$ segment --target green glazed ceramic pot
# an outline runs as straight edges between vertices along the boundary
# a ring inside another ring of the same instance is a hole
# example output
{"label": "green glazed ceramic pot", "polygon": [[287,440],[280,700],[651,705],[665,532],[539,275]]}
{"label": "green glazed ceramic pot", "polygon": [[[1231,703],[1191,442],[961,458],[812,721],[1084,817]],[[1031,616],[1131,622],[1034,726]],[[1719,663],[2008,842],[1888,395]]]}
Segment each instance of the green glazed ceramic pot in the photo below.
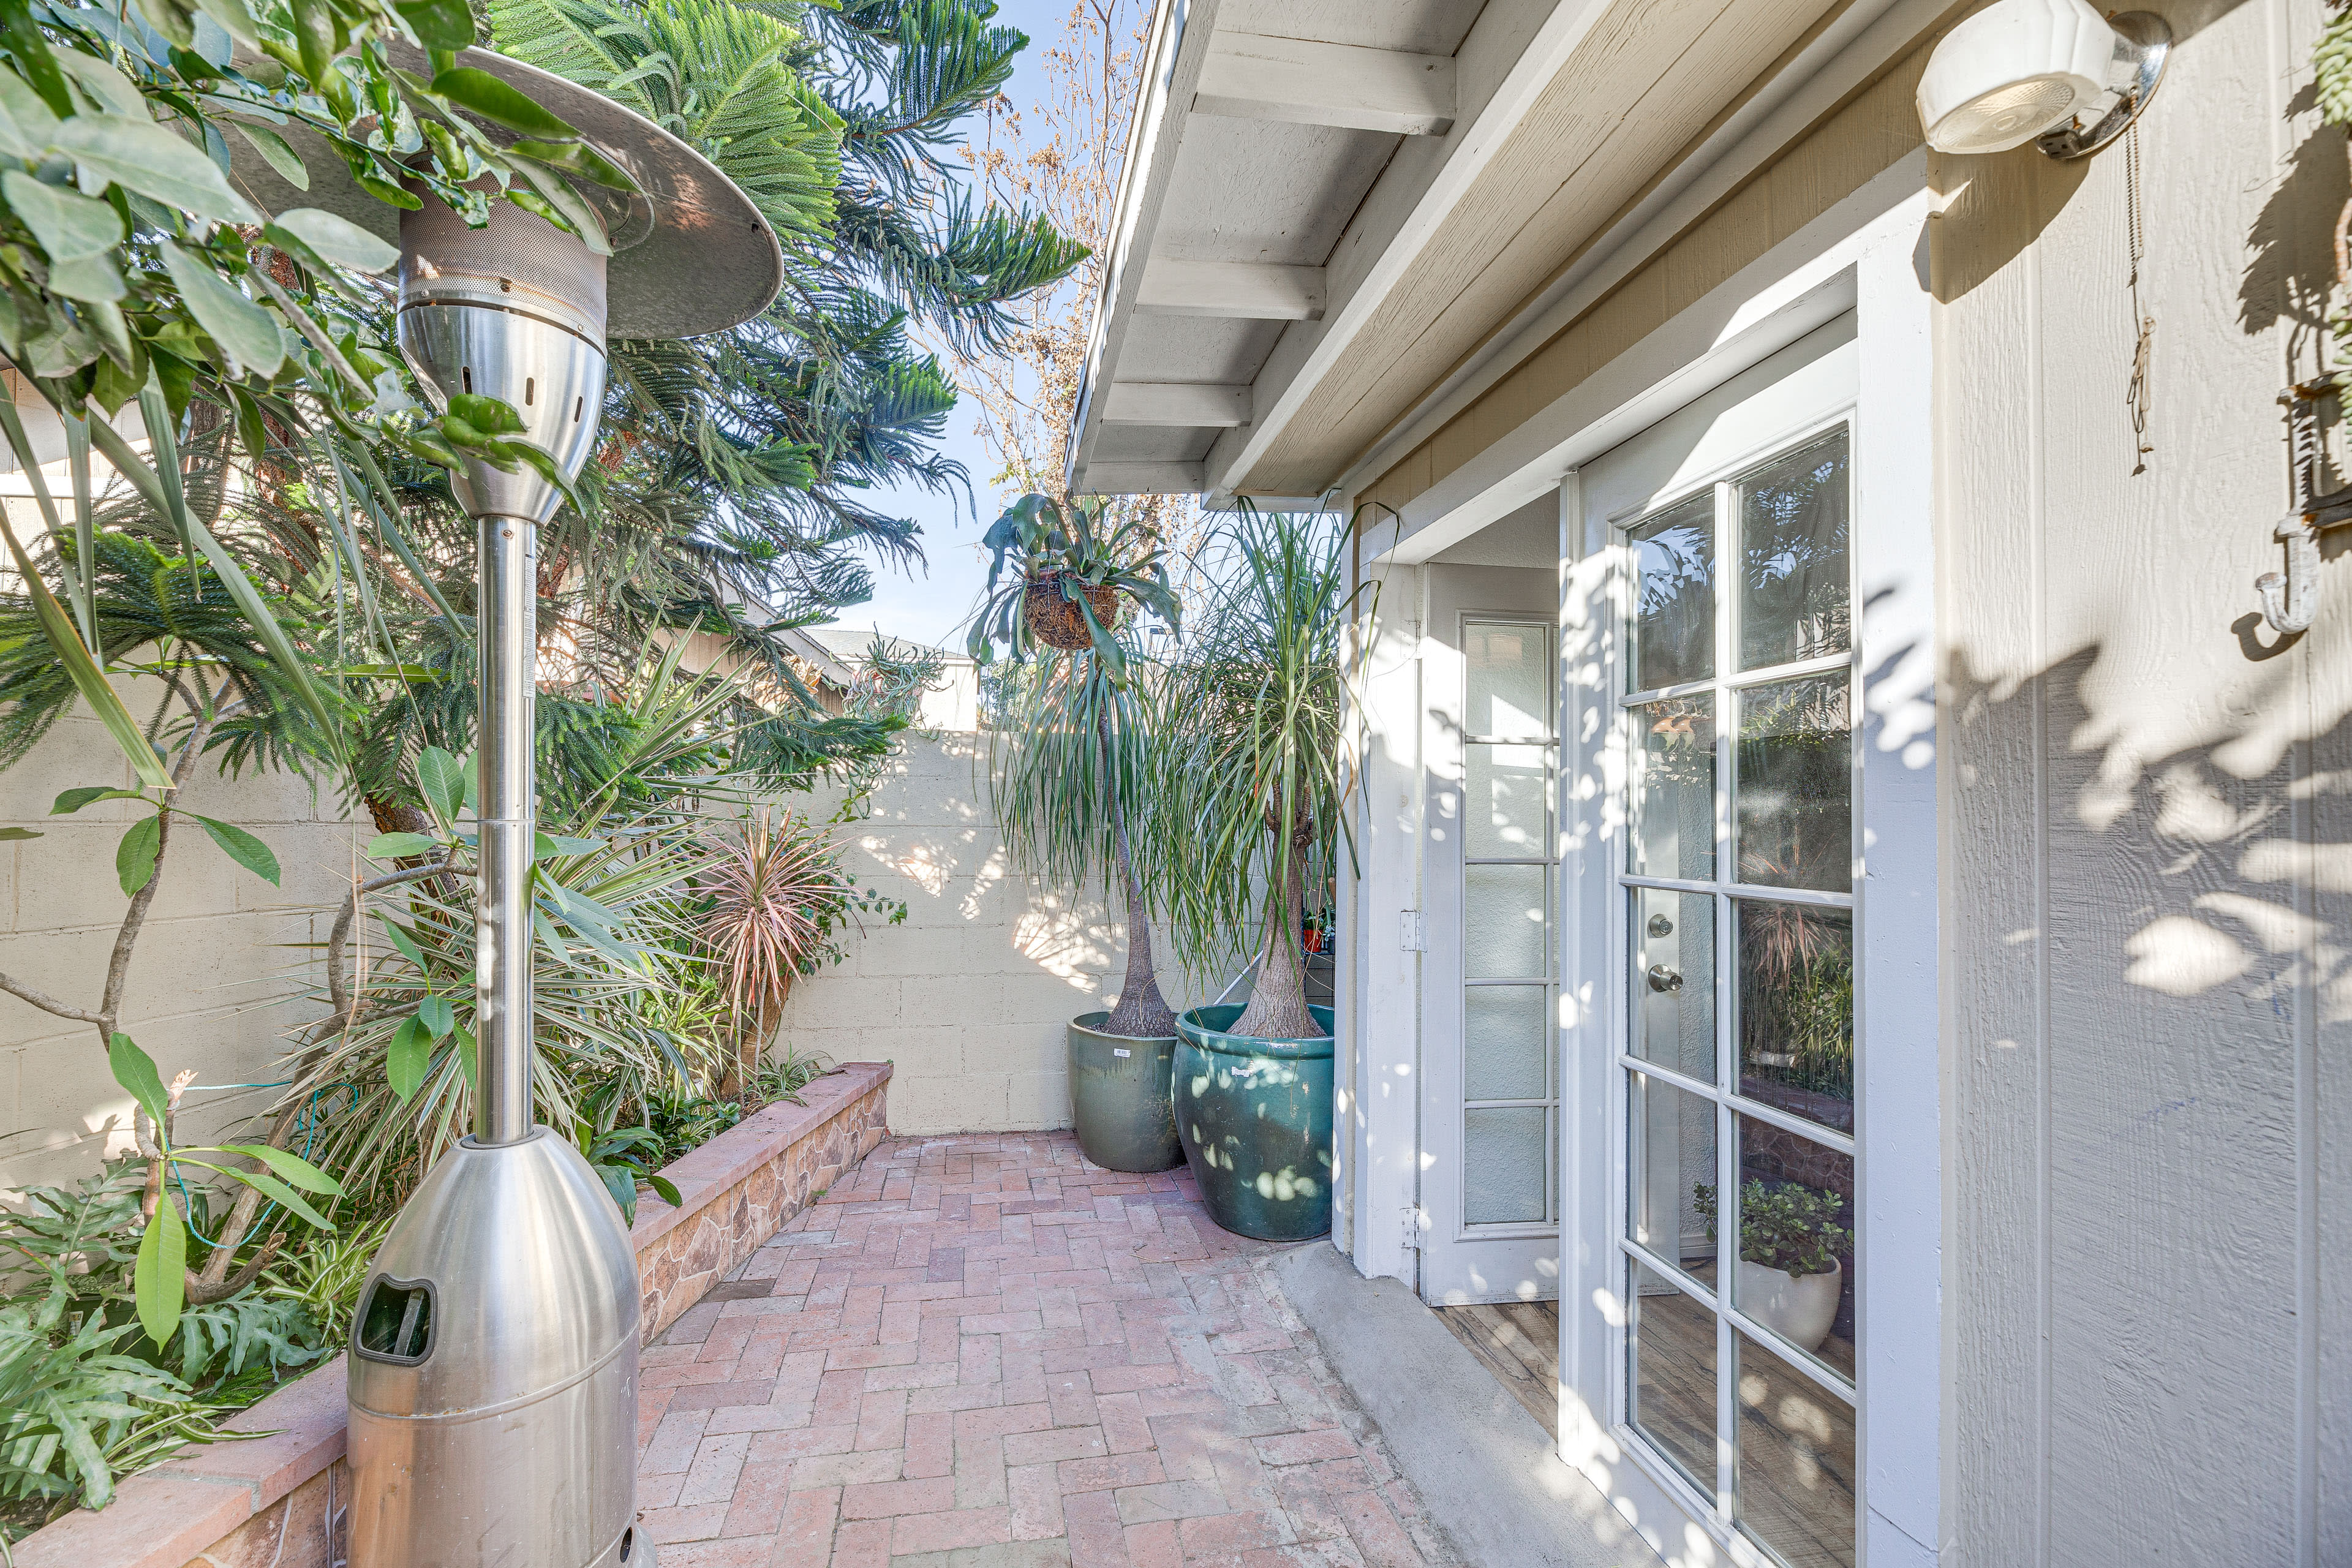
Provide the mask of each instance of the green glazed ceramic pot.
{"label": "green glazed ceramic pot", "polygon": [[1112,1035],[1103,1030],[1108,1013],[1097,1011],[1074,1018],[1067,1029],[1069,1077],[1077,1140],[1086,1157],[1096,1165],[1126,1173],[1158,1173],[1183,1163],[1171,1103],[1171,1074],[1179,1041],[1175,1037],[1146,1037]]}
{"label": "green glazed ceramic pot", "polygon": [[[1175,1054],[1172,1086],[1175,1118],[1185,1157],[1211,1217],[1229,1231],[1259,1239],[1292,1242],[1326,1235],[1331,1228],[1334,1039],[1271,1040],[1226,1033],[1244,1008],[1229,1005],[1186,1011],[1177,1021],[1182,1043]],[[1332,1026],[1332,1009],[1315,1005],[1309,1012],[1327,1030]]]}

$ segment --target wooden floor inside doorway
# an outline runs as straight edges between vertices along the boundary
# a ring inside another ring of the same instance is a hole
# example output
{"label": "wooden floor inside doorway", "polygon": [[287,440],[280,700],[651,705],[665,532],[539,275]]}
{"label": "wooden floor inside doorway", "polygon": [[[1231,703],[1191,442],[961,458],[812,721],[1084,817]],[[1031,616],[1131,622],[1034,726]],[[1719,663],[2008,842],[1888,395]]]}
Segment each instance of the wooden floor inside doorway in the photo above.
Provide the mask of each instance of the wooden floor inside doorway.
{"label": "wooden floor inside doorway", "polygon": [[1556,1300],[1470,1305],[1439,1309],[1436,1315],[1557,1441],[1559,1408],[1558,1383],[1559,1310]]}

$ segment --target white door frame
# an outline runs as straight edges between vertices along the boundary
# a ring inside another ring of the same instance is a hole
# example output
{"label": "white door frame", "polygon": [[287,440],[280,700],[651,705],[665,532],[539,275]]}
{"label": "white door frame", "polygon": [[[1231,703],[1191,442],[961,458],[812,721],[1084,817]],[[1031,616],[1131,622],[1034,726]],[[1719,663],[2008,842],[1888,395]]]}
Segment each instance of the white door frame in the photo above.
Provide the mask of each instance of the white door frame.
{"label": "white door frame", "polygon": [[[1923,192],[1807,263],[1840,262],[1857,308],[1853,548],[1861,710],[1857,716],[1856,1039],[1855,1135],[1859,1152],[1857,1523],[1859,1561],[1868,1568],[1909,1568],[1938,1560],[1945,1435],[1940,1276],[1942,1134],[1940,1105],[1935,666],[1933,347],[1929,300],[1917,262],[1934,198]],[[1623,828],[1614,806],[1622,764],[1602,747],[1614,710],[1609,617],[1599,615],[1616,561],[1605,537],[1586,527],[1578,473],[1564,477],[1560,605],[1566,831],[1560,916],[1562,1014],[1572,1036],[1563,1088],[1562,1256],[1571,1261],[1561,1312],[1561,1448],[1670,1564],[1762,1562],[1744,1542],[1720,1538],[1617,1421],[1625,1317],[1614,1274],[1616,1205],[1622,1203],[1622,1173],[1609,1168],[1616,1091],[1618,965],[1612,961],[1612,875]]]}

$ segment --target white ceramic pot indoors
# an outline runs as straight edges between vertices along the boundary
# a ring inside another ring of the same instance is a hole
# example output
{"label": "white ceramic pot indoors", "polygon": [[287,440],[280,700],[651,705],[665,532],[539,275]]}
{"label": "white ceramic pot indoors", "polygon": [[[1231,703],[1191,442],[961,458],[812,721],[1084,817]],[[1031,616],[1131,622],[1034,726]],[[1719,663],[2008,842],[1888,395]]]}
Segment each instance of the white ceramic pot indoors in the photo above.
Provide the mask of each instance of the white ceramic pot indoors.
{"label": "white ceramic pot indoors", "polygon": [[1799,1277],[1744,1259],[1738,1262],[1737,1303],[1745,1313],[1805,1351],[1817,1350],[1834,1323],[1842,1295],[1842,1266],[1833,1261],[1831,1272]]}

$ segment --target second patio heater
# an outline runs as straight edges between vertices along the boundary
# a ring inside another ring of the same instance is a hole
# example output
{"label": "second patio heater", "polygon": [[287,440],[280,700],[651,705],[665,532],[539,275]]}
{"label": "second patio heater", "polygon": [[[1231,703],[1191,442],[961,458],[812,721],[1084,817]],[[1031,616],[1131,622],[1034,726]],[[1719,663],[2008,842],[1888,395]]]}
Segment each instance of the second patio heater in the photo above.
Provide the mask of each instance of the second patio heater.
{"label": "second patio heater", "polygon": [[[355,1315],[349,1358],[350,1568],[642,1568],[654,1555],[634,1529],[639,1289],[631,1242],[613,1199],[566,1136],[532,1123],[530,869],[533,859],[536,531],[561,504],[557,489],[529,468],[509,475],[477,461],[455,477],[456,496],[478,525],[478,642],[480,657],[477,1012],[478,1066],[475,1131],[429,1171],[377,1254]],[[610,100],[489,51],[466,50],[458,62],[494,72],[569,122],[637,182],[640,196],[594,190],[614,253],[607,261],[576,237],[503,201],[480,230],[436,200],[403,214],[331,177],[339,158],[311,158],[312,188],[293,192],[258,163],[237,171],[266,205],[323,205],[400,241],[399,345],[436,405],[461,392],[499,397],[518,409],[532,439],[576,476],[593,449],[605,382],[606,337],[678,338],[733,326],[764,309],[782,281],[774,236],[747,196],[688,146]]]}

